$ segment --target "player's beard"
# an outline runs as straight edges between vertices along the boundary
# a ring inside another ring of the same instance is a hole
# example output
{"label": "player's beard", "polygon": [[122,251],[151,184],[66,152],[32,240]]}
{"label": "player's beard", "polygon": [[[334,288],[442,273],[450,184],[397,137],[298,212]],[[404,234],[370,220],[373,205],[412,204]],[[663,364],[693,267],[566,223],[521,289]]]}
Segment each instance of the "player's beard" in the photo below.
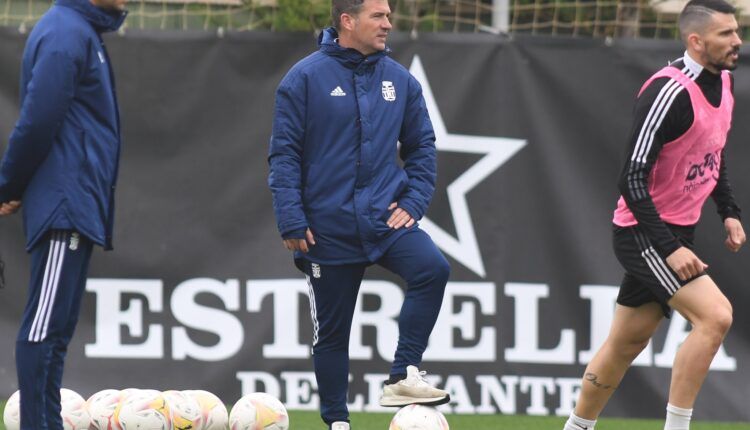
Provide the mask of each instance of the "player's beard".
{"label": "player's beard", "polygon": [[[732,59],[732,54],[739,53],[739,47],[729,49],[729,52],[724,52],[719,56],[715,58],[709,56],[708,62],[712,66],[717,70],[735,70],[737,66],[739,57],[736,61]],[[710,48],[707,44],[707,52]]]}

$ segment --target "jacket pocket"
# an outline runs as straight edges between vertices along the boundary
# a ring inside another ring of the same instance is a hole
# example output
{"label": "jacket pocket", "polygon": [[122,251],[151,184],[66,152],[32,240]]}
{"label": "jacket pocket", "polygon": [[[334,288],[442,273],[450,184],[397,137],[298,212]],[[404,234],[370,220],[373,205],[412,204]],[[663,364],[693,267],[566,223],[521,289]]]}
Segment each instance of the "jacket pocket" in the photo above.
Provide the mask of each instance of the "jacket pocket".
{"label": "jacket pocket", "polygon": [[390,174],[383,179],[380,189],[375,192],[371,204],[371,208],[372,213],[376,214],[380,223],[385,224],[390,217],[393,211],[387,209],[391,203],[399,201],[406,192],[408,188],[408,177],[406,173],[403,169],[397,168],[390,172]]}

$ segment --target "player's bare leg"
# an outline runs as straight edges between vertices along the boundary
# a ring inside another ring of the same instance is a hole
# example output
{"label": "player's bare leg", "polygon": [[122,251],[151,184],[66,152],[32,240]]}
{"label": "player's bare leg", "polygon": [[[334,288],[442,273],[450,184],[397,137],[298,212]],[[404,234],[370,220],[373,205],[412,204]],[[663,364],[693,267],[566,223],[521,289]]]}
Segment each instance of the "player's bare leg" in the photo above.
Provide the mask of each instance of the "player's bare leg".
{"label": "player's bare leg", "polygon": [[[628,307],[617,304],[611,328],[608,337],[585,370],[582,387],[574,413],[578,417],[591,421],[596,420],[626,372],[632,362],[648,344],[650,339],[663,317],[662,307],[657,302],[651,302],[636,308]],[[567,426],[566,428],[586,428],[586,426]]]}
{"label": "player's bare leg", "polygon": [[692,323],[692,330],[678,351],[674,362],[669,397],[669,404],[691,410],[712,361],[732,323],[732,307],[730,303],[710,277],[706,275],[695,279],[678,290],[668,304]]}

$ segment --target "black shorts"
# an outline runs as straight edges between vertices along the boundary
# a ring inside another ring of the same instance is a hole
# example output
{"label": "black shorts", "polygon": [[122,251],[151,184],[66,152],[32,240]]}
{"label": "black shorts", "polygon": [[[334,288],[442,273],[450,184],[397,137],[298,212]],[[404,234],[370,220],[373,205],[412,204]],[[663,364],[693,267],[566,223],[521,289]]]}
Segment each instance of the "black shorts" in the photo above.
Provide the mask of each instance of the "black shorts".
{"label": "black shorts", "polygon": [[[614,226],[613,237],[613,244],[615,255],[626,271],[617,298],[617,303],[629,307],[637,307],[650,302],[656,302],[660,304],[666,317],[670,317],[671,309],[667,303],[676,292],[680,288],[699,276],[703,276],[705,272],[685,281],[681,281],[679,277],[666,263],[666,256],[659,254],[637,225],[629,227]],[[667,225],[681,244],[689,249],[693,250],[694,226],[683,226]]]}

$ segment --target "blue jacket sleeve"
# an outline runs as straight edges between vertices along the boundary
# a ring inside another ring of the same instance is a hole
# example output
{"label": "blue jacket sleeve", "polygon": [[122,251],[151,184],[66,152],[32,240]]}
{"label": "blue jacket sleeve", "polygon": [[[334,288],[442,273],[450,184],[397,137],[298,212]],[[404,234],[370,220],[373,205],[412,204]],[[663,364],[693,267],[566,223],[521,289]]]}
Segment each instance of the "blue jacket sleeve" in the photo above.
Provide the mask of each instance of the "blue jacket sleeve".
{"label": "blue jacket sleeve", "polygon": [[20,117],[10,137],[9,145],[0,165],[0,202],[20,200],[27,186],[37,170],[48,154],[75,94],[78,71],[77,63],[70,54],[57,50],[46,52],[43,44],[39,49],[36,59],[30,71],[31,76],[26,86],[20,112]]}
{"label": "blue jacket sleeve", "polygon": [[423,217],[432,198],[434,192],[436,179],[436,158],[435,135],[423,96],[421,87],[415,78],[410,77],[409,96],[401,129],[399,140],[401,144],[400,156],[404,163],[404,168],[409,179],[408,186],[404,193],[399,197],[398,206],[405,210],[414,218],[418,220]]}
{"label": "blue jacket sleeve", "polygon": [[273,198],[273,203],[278,229],[283,238],[294,232],[305,229],[309,226],[304,213],[302,198],[302,156],[305,131],[304,127],[306,114],[306,89],[302,78],[292,72],[284,78],[277,90],[271,139],[268,159],[270,170],[268,181]]}

